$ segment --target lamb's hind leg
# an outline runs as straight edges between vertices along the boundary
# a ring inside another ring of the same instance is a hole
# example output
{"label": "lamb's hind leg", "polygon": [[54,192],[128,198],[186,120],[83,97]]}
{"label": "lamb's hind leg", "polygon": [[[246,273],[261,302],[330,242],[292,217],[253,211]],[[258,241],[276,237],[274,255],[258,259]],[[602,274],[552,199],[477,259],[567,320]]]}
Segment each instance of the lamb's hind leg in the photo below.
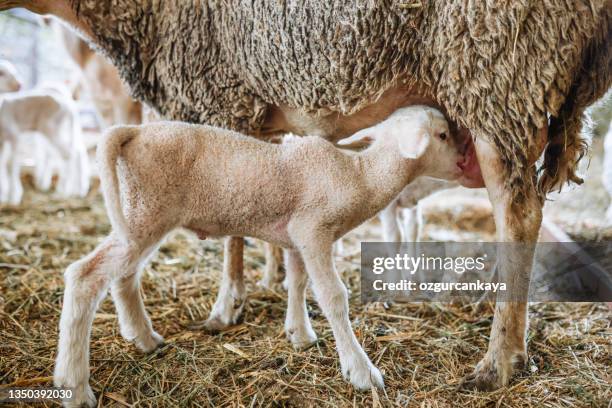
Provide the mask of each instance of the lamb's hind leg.
{"label": "lamb's hind leg", "polygon": [[[493,207],[498,237],[498,241],[504,243],[498,250],[497,268],[500,282],[506,282],[506,294],[498,293],[488,349],[484,357],[477,365],[474,372],[465,379],[464,386],[487,390],[495,389],[508,384],[516,365],[524,364],[526,360],[527,298],[534,253],[542,218],[542,204],[534,186],[526,187],[520,200],[516,200],[503,176],[501,159],[494,147],[481,139],[477,139],[476,149],[485,182]],[[535,177],[534,172],[528,176]]]}
{"label": "lamb's hind leg", "polygon": [[91,327],[95,312],[99,304],[106,294],[109,286],[115,275],[130,258],[130,251],[127,245],[110,236],[91,253],[84,258],[70,265],[65,272],[65,287],[62,311],[60,321],[58,347],[54,376],[54,382],[57,387],[65,387],[73,389],[74,398],[64,402],[64,406],[83,406],[93,407],[96,403],[95,397],[89,385],[89,347]]}
{"label": "lamb's hind leg", "polygon": [[360,345],[352,329],[348,313],[348,299],[347,290],[336,272],[332,257],[333,239],[326,240],[324,234],[314,234],[306,228],[297,228],[293,231],[290,231],[291,237],[301,254],[317,300],[333,331],[340,360],[343,376],[359,389],[368,389],[374,386],[384,388],[384,383],[381,373],[372,363]]}
{"label": "lamb's hind leg", "polygon": [[163,343],[163,337],[153,330],[151,321],[145,309],[142,297],[140,283],[141,272],[146,262],[155,251],[156,247],[147,253],[140,260],[130,263],[122,276],[113,281],[111,285],[111,292],[118,314],[120,329],[122,335],[127,341],[134,342],[137,347],[144,352],[150,352],[154,350]]}
{"label": "lamb's hind leg", "polygon": [[222,276],[222,280],[217,298],[209,317],[203,327],[212,332],[216,332],[236,323],[241,315],[244,305],[246,296],[245,291],[243,268],[243,259],[244,239],[240,237],[227,237],[225,241],[224,254],[224,264]]}

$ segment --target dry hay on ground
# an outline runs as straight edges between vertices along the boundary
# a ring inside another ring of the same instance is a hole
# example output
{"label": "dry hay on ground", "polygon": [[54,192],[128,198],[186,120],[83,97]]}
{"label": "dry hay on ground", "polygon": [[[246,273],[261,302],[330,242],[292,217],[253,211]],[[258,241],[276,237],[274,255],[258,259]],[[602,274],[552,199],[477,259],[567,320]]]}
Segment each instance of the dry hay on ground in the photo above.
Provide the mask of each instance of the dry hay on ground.
{"label": "dry hay on ground", "polygon": [[[531,306],[532,323],[529,335],[529,365],[513,379],[511,386],[491,393],[456,391],[456,387],[484,353],[491,324],[492,311],[476,312],[472,307],[431,304],[394,305],[387,309],[380,305],[360,305],[357,255],[340,261],[339,266],[351,290],[351,315],[358,338],[385,376],[387,392],[355,392],[341,376],[331,330],[310,296],[309,307],[320,342],[307,351],[294,351],[282,333],[286,294],[280,289],[275,292],[260,290],[255,283],[262,271],[263,253],[256,245],[247,246],[246,264],[249,295],[243,323],[217,336],[188,329],[190,325],[207,317],[217,292],[221,265],[221,245],[219,241],[199,242],[192,234],[180,231],[171,236],[144,273],[143,280],[146,307],[157,331],[165,337],[167,345],[150,355],[142,354],[120,337],[111,299],[104,300],[93,326],[91,349],[91,383],[97,396],[103,395],[101,406],[303,406],[365,406],[482,407],[606,407],[612,398],[610,387],[611,346],[610,311],[602,304],[540,304]],[[0,384],[46,386],[51,385],[62,293],[62,272],[68,264],[90,251],[109,230],[99,194],[87,200],[62,200],[28,190],[22,207],[0,210]],[[372,232],[368,226],[348,240],[354,254],[357,240]]]}

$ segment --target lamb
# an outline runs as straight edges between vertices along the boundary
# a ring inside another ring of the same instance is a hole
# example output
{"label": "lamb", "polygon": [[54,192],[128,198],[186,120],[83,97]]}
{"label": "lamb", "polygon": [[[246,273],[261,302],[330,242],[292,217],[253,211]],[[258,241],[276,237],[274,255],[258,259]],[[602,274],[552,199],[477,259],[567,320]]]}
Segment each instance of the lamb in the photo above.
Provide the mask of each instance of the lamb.
{"label": "lamb", "polygon": [[21,89],[23,85],[22,81],[19,76],[16,69],[13,64],[8,61],[4,60],[0,60],[0,94],[10,92],[16,92]]}
{"label": "lamb", "polygon": [[63,91],[54,89],[38,89],[27,91],[4,94],[0,96],[0,203],[8,203],[15,205],[21,202],[23,189],[20,178],[20,161],[16,153],[18,144],[27,142],[34,147],[36,163],[35,182],[40,189],[47,189],[51,186],[52,168],[60,163],[58,191],[66,195],[84,195],[89,191],[90,171],[86,149],[81,136],[81,129],[78,114],[71,99],[65,95]]}
{"label": "lamb", "polygon": [[[347,155],[319,137],[304,137],[284,145],[274,145],[214,127],[167,122],[138,126],[116,127],[109,131],[97,147],[102,189],[113,231],[93,252],[68,267],[65,274],[66,283],[55,372],[55,385],[75,388],[76,402],[95,406],[95,399],[88,384],[88,353],[89,333],[94,312],[109,286],[118,310],[121,334],[144,351],[152,351],[163,339],[153,330],[139,294],[139,271],[167,233],[181,226],[196,232],[200,238],[225,235],[250,236],[290,249],[290,263],[297,266],[289,272],[289,304],[285,330],[292,343],[299,346],[316,338],[306,314],[304,295],[307,275],[311,279],[316,297],[334,332],[343,374],[356,388],[383,387],[383,377],[361,348],[350,327],[346,290],[334,269],[331,253],[334,241],[380,211],[412,180],[422,175],[451,179],[459,178],[461,156],[443,115],[434,109],[419,106],[399,110],[386,121],[340,141],[344,145],[367,141],[372,145],[359,155]],[[232,309],[242,308],[240,303],[230,305]]]}

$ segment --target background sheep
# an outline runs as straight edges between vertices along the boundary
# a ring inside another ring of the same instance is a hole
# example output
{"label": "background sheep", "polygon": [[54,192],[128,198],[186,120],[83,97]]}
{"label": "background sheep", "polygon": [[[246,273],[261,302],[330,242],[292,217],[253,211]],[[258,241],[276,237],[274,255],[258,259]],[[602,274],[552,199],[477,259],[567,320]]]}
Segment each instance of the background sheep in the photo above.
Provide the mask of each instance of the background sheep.
{"label": "background sheep", "polygon": [[18,153],[18,145],[27,144],[35,153],[36,176],[35,181],[39,188],[48,189],[51,184],[51,178],[59,160],[59,178],[58,191],[63,194],[84,196],[89,191],[90,171],[86,149],[82,137],[79,117],[72,101],[66,93],[56,89],[42,89],[11,93],[0,95],[0,147],[2,151],[0,165],[0,186],[2,190],[0,202],[16,205],[21,201],[23,190],[20,178],[22,162]]}

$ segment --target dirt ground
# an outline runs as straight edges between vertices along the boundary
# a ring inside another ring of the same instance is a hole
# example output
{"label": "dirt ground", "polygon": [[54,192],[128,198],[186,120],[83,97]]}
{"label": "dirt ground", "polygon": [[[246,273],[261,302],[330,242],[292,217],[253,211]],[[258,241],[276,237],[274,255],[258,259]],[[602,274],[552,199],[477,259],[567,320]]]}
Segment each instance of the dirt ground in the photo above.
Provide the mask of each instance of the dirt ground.
{"label": "dirt ground", "polygon": [[[91,384],[102,406],[182,407],[187,406],[392,406],[429,407],[609,407],[612,358],[610,312],[604,304],[537,304],[530,306],[532,321],[529,333],[529,360],[527,368],[514,377],[510,386],[491,393],[457,390],[462,377],[469,373],[485,351],[492,318],[492,310],[478,311],[472,306],[438,304],[362,305],[359,298],[359,270],[358,241],[378,238],[378,225],[372,221],[346,238],[346,256],[337,258],[338,266],[350,290],[350,313],[357,335],[365,350],[385,375],[386,392],[356,392],[342,378],[330,328],[309,293],[309,308],[319,343],[306,351],[295,351],[284,337],[283,322],[287,296],[280,286],[274,291],[262,290],[256,284],[263,267],[263,255],[257,241],[248,241],[245,261],[249,294],[242,323],[216,336],[188,328],[207,317],[217,292],[222,262],[221,241],[213,240],[201,241],[184,230],[172,234],[142,276],[145,303],[156,330],[166,338],[166,346],[145,356],[120,337],[111,298],[105,299],[94,321],[91,345]],[[28,189],[22,206],[0,211],[0,384],[18,386],[50,386],[63,288],[62,274],[67,265],[88,253],[109,231],[100,195],[94,191],[87,199],[62,199]]]}

